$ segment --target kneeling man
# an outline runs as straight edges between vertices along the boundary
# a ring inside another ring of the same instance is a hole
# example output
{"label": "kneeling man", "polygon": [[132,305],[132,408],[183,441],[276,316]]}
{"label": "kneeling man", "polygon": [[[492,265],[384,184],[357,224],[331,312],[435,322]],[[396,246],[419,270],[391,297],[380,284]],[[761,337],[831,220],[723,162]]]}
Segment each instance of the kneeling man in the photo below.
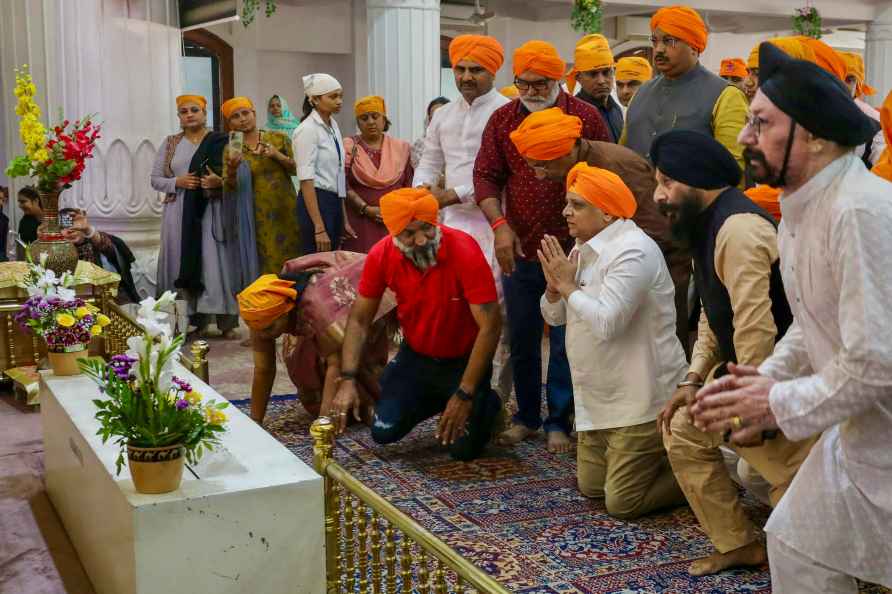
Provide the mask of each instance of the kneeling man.
{"label": "kneeling man", "polygon": [[586,497],[604,497],[608,513],[620,519],[631,519],[660,508],[682,504],[685,500],[671,471],[656,420],[659,412],[686,371],[686,359],[675,333],[674,288],[660,248],[631,220],[636,211],[636,202],[630,190],[615,173],[579,162],[570,170],[567,180],[567,204],[563,212],[576,245],[568,259],[556,238],[546,235],[538,255],[548,284],[540,306],[548,325],[566,325],[566,345],[575,396],[575,421],[578,434],[577,468],[579,489]]}
{"label": "kneeling man", "polygon": [[476,241],[469,234],[437,224],[438,202],[428,190],[405,188],[388,193],[380,201],[381,215],[390,235],[377,243],[368,254],[353,307],[346,326],[339,387],[331,409],[339,433],[345,429],[348,413],[359,419],[360,400],[355,383],[362,355],[362,347],[386,289],[392,290],[397,300],[397,316],[405,338],[396,356],[381,375],[381,395],[375,407],[371,436],[379,444],[398,442],[419,423],[441,412],[436,436],[456,460],[468,460],[478,457],[490,438],[502,403],[490,386],[492,360],[500,335],[502,321],[491,269]]}

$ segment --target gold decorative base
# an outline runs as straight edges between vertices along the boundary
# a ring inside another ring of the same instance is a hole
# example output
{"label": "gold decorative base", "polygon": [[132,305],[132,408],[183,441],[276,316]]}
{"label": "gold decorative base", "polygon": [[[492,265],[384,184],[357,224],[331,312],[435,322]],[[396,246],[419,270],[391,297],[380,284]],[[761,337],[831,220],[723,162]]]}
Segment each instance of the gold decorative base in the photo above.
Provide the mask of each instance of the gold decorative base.
{"label": "gold decorative base", "polygon": [[34,261],[39,263],[42,254],[47,254],[46,268],[55,272],[57,277],[66,271],[74,274],[78,261],[78,253],[74,244],[66,240],[60,235],[38,234],[38,240],[31,245],[31,254]]}

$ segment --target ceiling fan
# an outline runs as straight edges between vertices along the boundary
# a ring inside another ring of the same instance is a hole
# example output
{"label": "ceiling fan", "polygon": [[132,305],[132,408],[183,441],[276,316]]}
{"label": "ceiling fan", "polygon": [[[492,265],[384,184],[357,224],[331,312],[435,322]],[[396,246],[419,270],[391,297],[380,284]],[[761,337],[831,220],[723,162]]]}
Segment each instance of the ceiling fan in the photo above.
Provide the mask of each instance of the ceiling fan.
{"label": "ceiling fan", "polygon": [[487,25],[490,20],[495,17],[495,13],[482,7],[479,0],[475,0],[471,14],[465,18],[460,18],[442,15],[442,20],[449,22],[449,29],[460,31],[479,31],[481,27],[485,35],[487,32]]}
{"label": "ceiling fan", "polygon": [[475,5],[472,14],[468,17],[468,21],[473,24],[480,26],[485,26],[491,19],[495,17],[495,13],[493,11],[482,8],[479,0],[475,0]]}

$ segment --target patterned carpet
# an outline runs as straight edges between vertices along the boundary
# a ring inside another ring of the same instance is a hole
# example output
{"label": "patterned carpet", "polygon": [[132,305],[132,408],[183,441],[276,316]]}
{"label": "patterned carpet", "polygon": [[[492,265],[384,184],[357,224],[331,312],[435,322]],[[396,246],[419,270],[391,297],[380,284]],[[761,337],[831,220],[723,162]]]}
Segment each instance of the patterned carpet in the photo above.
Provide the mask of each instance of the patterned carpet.
{"label": "patterned carpet", "polygon": [[[544,449],[544,440],[529,441],[513,449],[490,449],[486,458],[469,463],[455,463],[433,440],[433,419],[417,428],[400,444],[381,446],[373,443],[366,427],[353,427],[337,443],[336,457],[343,466],[486,571],[513,592],[534,593],[747,593],[770,592],[770,579],[766,568],[733,571],[705,578],[693,578],[685,572],[690,560],[710,554],[711,546],[687,506],[631,522],[617,521],[606,515],[602,501],[584,499],[575,488],[575,455],[552,455]],[[292,397],[276,397],[270,406],[267,429],[300,458],[309,463],[313,455],[308,431],[311,418]],[[745,505],[760,524],[767,518],[767,508],[748,498]],[[248,402],[235,401],[242,408]]]}

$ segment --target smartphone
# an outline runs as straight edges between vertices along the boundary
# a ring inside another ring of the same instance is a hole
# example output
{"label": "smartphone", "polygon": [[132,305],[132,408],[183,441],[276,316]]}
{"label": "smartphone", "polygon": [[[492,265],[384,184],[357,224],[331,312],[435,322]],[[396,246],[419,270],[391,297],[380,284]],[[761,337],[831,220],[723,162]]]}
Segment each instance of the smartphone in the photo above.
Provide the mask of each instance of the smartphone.
{"label": "smartphone", "polygon": [[239,131],[232,131],[229,136],[229,140],[230,150],[241,152],[243,148],[244,138],[243,132]]}
{"label": "smartphone", "polygon": [[65,229],[70,228],[73,224],[73,218],[78,213],[77,209],[69,208],[65,208],[59,210],[59,222],[60,228]]}

